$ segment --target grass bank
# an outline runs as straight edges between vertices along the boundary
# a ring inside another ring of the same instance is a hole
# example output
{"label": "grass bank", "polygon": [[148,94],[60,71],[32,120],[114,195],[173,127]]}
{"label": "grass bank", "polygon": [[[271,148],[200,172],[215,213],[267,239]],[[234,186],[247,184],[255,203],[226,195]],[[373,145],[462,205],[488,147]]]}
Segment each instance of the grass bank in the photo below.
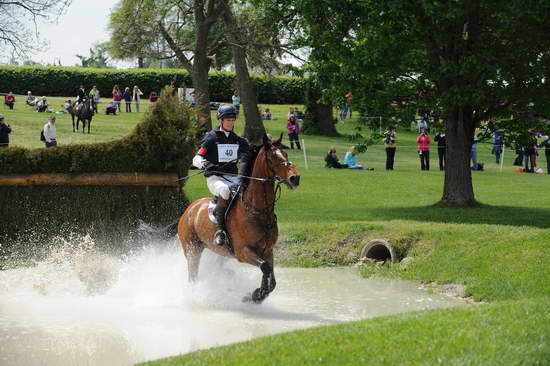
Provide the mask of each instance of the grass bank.
{"label": "grass bank", "polygon": [[[351,143],[344,138],[304,136],[307,152],[308,170],[305,166],[303,151],[290,150],[289,155],[302,174],[301,187],[294,191],[283,190],[277,209],[281,233],[275,257],[278,265],[307,266],[345,265],[357,262],[360,249],[372,238],[386,238],[406,251],[413,260],[405,269],[395,265],[362,268],[364,275],[388,276],[442,284],[453,283],[466,285],[466,295],[488,303],[460,308],[412,313],[284,334],[198,352],[149,364],[170,365],[182,364],[191,365],[219,364],[223,365],[274,364],[288,365],[331,364],[413,365],[422,364],[481,365],[549,365],[550,360],[550,216],[549,175],[518,174],[512,165],[513,153],[506,149],[502,171],[495,163],[488,144],[479,144],[478,160],[485,163],[485,172],[472,172],[476,197],[482,203],[481,207],[467,210],[436,208],[432,206],[442,195],[443,173],[437,169],[437,153],[431,152],[432,171],[420,171],[414,133],[401,130],[394,171],[384,171],[385,154],[382,145],[373,146],[359,157],[364,166],[373,167],[374,171],[329,170],[324,168],[323,156],[330,146],[335,145],[341,158]],[[90,136],[79,136],[84,139],[111,139],[117,134],[125,135],[139,118],[139,114],[123,114],[119,116],[97,116],[97,123]],[[16,121],[16,110],[13,120],[7,119],[14,129],[11,141],[21,138],[24,144],[38,146],[36,130],[29,127],[37,113],[30,112]],[[284,130],[287,106],[270,106],[278,120],[265,123],[268,131],[275,135]],[[187,196],[193,199],[208,195],[204,179],[197,177],[189,180],[185,188]],[[341,133],[352,133],[355,123],[345,122],[337,125]],[[59,134],[61,143],[73,136],[72,129]],[[117,133],[101,132],[109,126]],[[546,163],[542,156],[539,165]]]}

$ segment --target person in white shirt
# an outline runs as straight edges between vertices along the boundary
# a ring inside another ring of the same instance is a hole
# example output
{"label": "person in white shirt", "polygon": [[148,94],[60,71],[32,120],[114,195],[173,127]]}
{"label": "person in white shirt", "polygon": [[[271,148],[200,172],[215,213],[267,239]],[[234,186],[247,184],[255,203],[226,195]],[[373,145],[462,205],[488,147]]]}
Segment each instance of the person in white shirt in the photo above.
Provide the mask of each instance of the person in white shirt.
{"label": "person in white shirt", "polygon": [[45,147],[48,148],[53,146],[57,146],[57,139],[55,123],[57,118],[53,115],[48,118],[48,122],[44,125],[43,130],[43,132],[45,140]]}

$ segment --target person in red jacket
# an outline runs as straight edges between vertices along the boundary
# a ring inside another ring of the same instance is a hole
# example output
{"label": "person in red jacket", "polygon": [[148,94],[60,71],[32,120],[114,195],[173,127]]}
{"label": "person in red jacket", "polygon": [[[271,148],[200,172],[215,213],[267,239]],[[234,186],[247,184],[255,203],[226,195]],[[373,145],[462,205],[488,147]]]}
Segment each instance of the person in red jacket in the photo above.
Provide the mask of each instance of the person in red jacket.
{"label": "person in red jacket", "polygon": [[10,90],[9,94],[5,95],[5,105],[6,105],[11,109],[9,110],[13,110],[15,99],[15,98],[12,92]]}
{"label": "person in red jacket", "polygon": [[417,137],[418,149],[421,165],[421,170],[429,170],[429,163],[430,157],[429,159],[430,144],[431,140],[427,133],[426,134],[426,129],[422,129],[421,134]]}

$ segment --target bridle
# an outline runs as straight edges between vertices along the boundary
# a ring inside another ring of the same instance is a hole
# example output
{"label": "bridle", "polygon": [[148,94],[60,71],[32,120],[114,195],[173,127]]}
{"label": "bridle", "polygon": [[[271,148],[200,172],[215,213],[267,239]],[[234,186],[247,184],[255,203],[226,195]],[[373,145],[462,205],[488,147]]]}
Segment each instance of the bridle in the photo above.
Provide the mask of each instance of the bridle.
{"label": "bridle", "polygon": [[[270,159],[266,149],[265,154],[265,156],[267,167],[273,178],[269,178],[271,179],[275,182],[277,182],[277,189],[279,189],[280,184],[285,183],[290,184],[289,180],[285,178],[286,179],[283,179],[276,174],[276,167],[281,165],[287,168],[292,168],[296,166],[291,162],[287,160],[279,163],[275,163]],[[276,147],[276,151],[280,151],[280,149]]]}

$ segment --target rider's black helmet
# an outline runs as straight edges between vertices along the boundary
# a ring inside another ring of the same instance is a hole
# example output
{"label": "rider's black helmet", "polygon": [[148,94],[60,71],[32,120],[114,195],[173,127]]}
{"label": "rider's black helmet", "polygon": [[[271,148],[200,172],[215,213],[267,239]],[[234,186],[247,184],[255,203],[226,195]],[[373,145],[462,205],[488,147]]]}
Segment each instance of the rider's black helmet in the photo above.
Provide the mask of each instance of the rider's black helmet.
{"label": "rider's black helmet", "polygon": [[221,106],[220,106],[217,112],[217,119],[220,120],[224,118],[235,118],[237,117],[237,113],[235,107],[230,105],[223,105]]}

